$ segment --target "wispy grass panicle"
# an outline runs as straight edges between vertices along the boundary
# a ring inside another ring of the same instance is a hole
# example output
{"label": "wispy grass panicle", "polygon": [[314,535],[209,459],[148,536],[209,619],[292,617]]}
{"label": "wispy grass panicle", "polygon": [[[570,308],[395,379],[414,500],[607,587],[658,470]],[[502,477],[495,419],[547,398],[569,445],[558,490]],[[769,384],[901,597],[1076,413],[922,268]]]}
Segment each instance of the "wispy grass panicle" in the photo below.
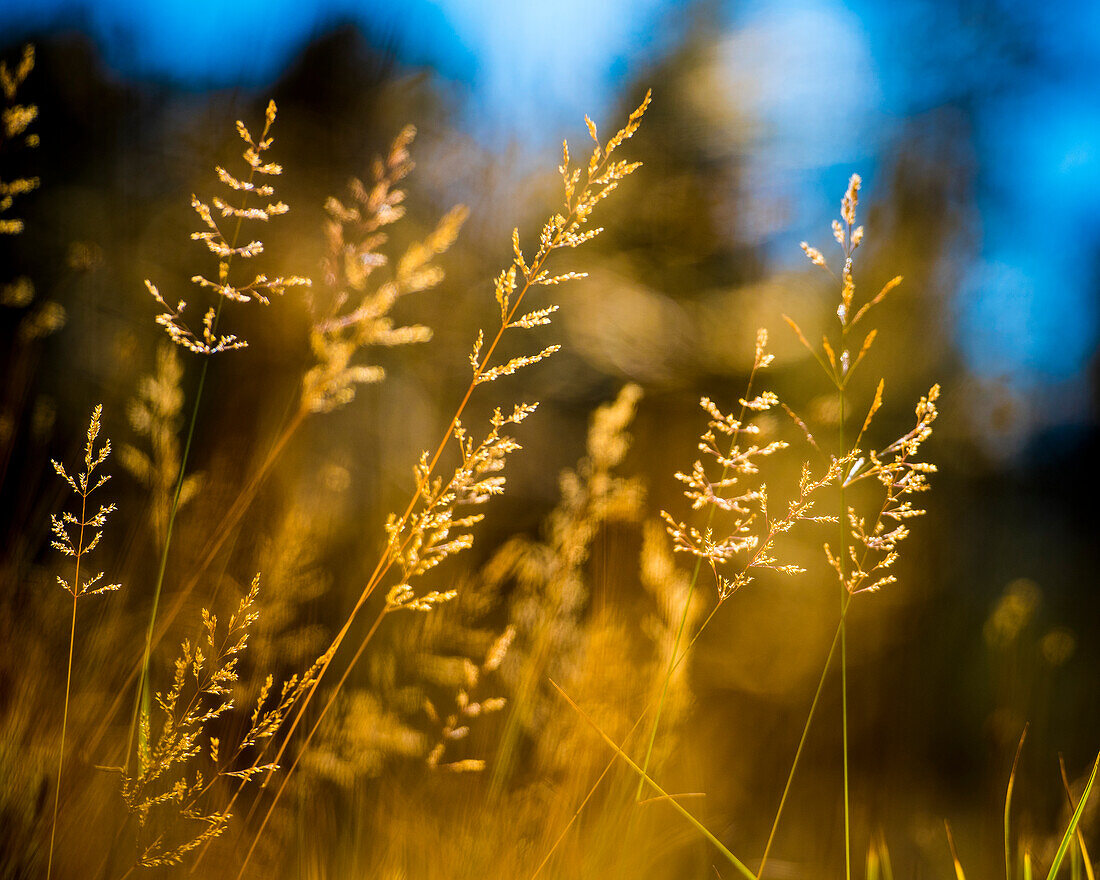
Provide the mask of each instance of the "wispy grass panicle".
{"label": "wispy grass panicle", "polygon": [[[843,254],[839,300],[836,311],[840,334],[823,336],[820,350],[809,342],[795,320],[784,318],[816,360],[837,391],[841,415],[838,450],[830,459],[841,471],[833,478],[841,493],[843,522],[841,548],[837,553],[826,543],[825,552],[830,564],[837,572],[846,593],[872,592],[896,580],[889,570],[897,560],[897,545],[909,535],[907,521],[926,512],[914,505],[910,496],[929,490],[928,476],[936,472],[934,464],[915,460],[921,446],[931,435],[941,386],[935,384],[916,406],[917,421],[913,429],[880,449],[863,449],[863,444],[884,401],[885,382],[880,380],[858,431],[853,435],[845,430],[852,403],[846,391],[854,373],[873,346],[878,330],[859,331],[862,339],[852,336],[853,328],[901,284],[901,276],[892,277],[874,296],[857,303],[857,288],[853,273],[855,253],[864,239],[864,228],[855,224],[862,178],[853,174],[841,203],[841,217],[832,223],[833,235]],[[877,480],[883,488],[882,507],[865,515],[844,501],[846,489],[859,482]],[[804,242],[801,246],[813,264],[830,271],[823,253]],[[795,415],[796,422],[808,432],[804,422]]]}
{"label": "wispy grass panicle", "polygon": [[[128,408],[128,417],[133,431],[148,440],[148,450],[142,450],[131,444],[124,444],[120,449],[120,459],[123,465],[151,494],[151,517],[154,536],[159,545],[165,541],[182,460],[179,434],[184,397],[182,389],[183,364],[176,348],[169,343],[163,342],[157,347],[155,372],[140,378],[137,391]],[[195,497],[202,484],[202,474],[192,473],[185,476],[180,488],[177,507],[182,507]]]}
{"label": "wispy grass panicle", "polygon": [[[648,92],[641,105],[629,115],[626,125],[602,145],[594,123],[585,118],[594,147],[584,168],[571,167],[567,145],[563,143],[563,160],[559,167],[564,187],[564,213],[555,213],[544,223],[535,253],[524,254],[518,229],[513,230],[511,264],[498,275],[494,291],[500,314],[500,325],[494,333],[478,332],[470,358],[472,378],[433,455],[423,457],[416,468],[417,486],[404,511],[387,522],[388,545],[330,647],[330,655],[337,651],[365,603],[395,565],[413,572],[428,559],[439,559],[442,546],[450,553],[469,545],[465,537],[450,539],[451,518],[435,524],[432,519],[441,509],[441,496],[434,490],[436,469],[452,440],[459,446],[462,462],[452,478],[441,485],[442,494],[470,492],[468,500],[485,500],[502,489],[497,472],[514,441],[504,438],[499,429],[526,418],[536,405],[520,404],[509,417],[496,410],[488,439],[474,446],[462,424],[463,415],[477,387],[535,364],[557,351],[560,346],[548,345],[535,354],[514,357],[500,364],[494,363],[497,347],[508,330],[528,330],[548,324],[555,307],[547,304],[525,313],[520,310],[527,293],[534,287],[554,286],[581,275],[571,271],[550,273],[546,261],[558,250],[577,247],[603,231],[588,225],[595,207],[641,164],[611,157],[638,129],[651,98]],[[397,598],[407,595],[404,578],[391,591],[389,600],[361,643],[341,681],[330,696],[321,715],[322,720],[387,610]],[[287,773],[238,872],[242,875],[289,777]],[[281,755],[315,691],[308,694],[279,751]],[[311,728],[304,749],[321,720]],[[424,556],[425,540],[434,542]]]}
{"label": "wispy grass panicle", "polygon": [[556,251],[579,246],[599,235],[604,228],[591,226],[589,221],[597,205],[618,188],[619,184],[641,166],[640,162],[612,159],[613,152],[637,131],[652,96],[647,92],[642,104],[631,113],[625,126],[603,145],[599,139],[595,123],[586,116],[585,121],[594,145],[586,164],[576,167],[572,165],[567,141],[563,141],[562,158],[559,168],[564,190],[564,213],[555,213],[543,224],[535,252],[524,254],[518,227],[512,231],[513,260],[496,277],[494,292],[500,312],[501,325],[487,348],[483,351],[488,334],[480,330],[470,356],[474,385],[492,381],[538,362],[558,351],[561,346],[551,345],[536,353],[514,357],[501,364],[491,365],[493,353],[504,333],[510,329],[528,329],[549,324],[558,305],[547,305],[521,314],[520,305],[531,287],[554,286],[570,280],[586,277],[586,273],[571,271],[552,273],[546,266],[548,258]]}
{"label": "wispy grass panicle", "polygon": [[[24,48],[19,61],[12,69],[6,61],[0,61],[0,89],[3,93],[4,107],[0,116],[0,154],[6,154],[16,143],[31,148],[38,147],[40,137],[35,133],[28,133],[28,129],[38,116],[37,105],[17,103],[17,92],[35,66],[35,46],[27,44]],[[24,228],[23,220],[3,216],[13,205],[16,199],[38,188],[40,182],[38,177],[18,177],[8,181],[0,179],[0,235],[13,235],[21,233]]]}
{"label": "wispy grass panicle", "polygon": [[219,796],[214,786],[229,779],[243,784],[278,765],[257,760],[243,765],[241,756],[259,749],[259,757],[299,698],[315,679],[318,664],[275,689],[273,677],[268,674],[251,709],[244,732],[232,747],[211,733],[218,719],[235,709],[233,694],[239,680],[238,665],[258,616],[259,574],[221,631],[217,617],[204,609],[202,635],[193,642],[185,639],[176,660],[171,688],[156,694],[155,701],[161,717],[159,732],[153,737],[151,716],[142,713],[137,765],[134,773],[123,770],[121,792],[126,807],[137,821],[140,833],[135,864],[145,868],[179,864],[186,855],[224,832],[230,819],[232,800]]}
{"label": "wispy grass panicle", "polygon": [[102,406],[98,405],[94,408],[87,432],[84,459],[84,470],[71,477],[61,462],[50,460],[54,470],[80,499],[80,513],[64,512],[59,516],[51,514],[51,526],[54,537],[51,545],[65,555],[74,558],[75,572],[71,583],[58,575],[57,582],[75,598],[87,595],[94,595],[119,589],[119,584],[101,584],[103,572],[81,581],[80,567],[84,557],[97,547],[102,537],[102,530],[108,518],[117,509],[115,504],[101,504],[96,512],[89,517],[89,500],[92,494],[108,482],[111,476],[95,473],[111,454],[111,442],[107,439],[97,450],[96,443],[101,427]]}
{"label": "wispy grass panicle", "polygon": [[[769,505],[767,484],[760,472],[767,460],[790,445],[785,441],[755,442],[762,430],[752,417],[768,412],[781,403],[773,391],[751,392],[757,373],[771,365],[774,356],[767,352],[767,331],[761,328],[757,335],[754,362],[745,396],[739,399],[739,415],[725,414],[706,396],[699,403],[709,417],[707,430],[701,435],[698,447],[703,456],[695,461],[689,473],[677,472],[674,477],[685,485],[684,494],[694,510],[708,510],[708,517],[702,529],[678,520],[666,511],[661,512],[676,551],[691,554],[711,566],[721,601],[752,581],[754,572],[768,568],[789,575],[803,572],[800,566],[781,563],[774,554],[776,541],[800,522],[835,522],[835,517],[813,515],[817,493],[835,481],[841,466],[836,462],[814,477],[808,464],[802,468],[798,492],[779,512]],[[742,560],[732,575],[723,575],[723,568],[738,560]]]}
{"label": "wispy grass panicle", "polygon": [[516,635],[515,627],[508,626],[490,646],[480,664],[476,664],[464,657],[463,669],[464,679],[455,693],[453,708],[445,716],[430,699],[425,701],[425,710],[431,722],[439,727],[439,736],[426,758],[427,765],[439,771],[456,773],[479,772],[485,769],[486,761],[480,758],[450,758],[447,754],[448,747],[467,738],[471,724],[480,717],[501,711],[507,705],[504,697],[474,697],[475,690],[481,685],[483,678],[500,667]]}
{"label": "wispy grass panicle", "polygon": [[397,186],[414,168],[409,151],[416,129],[409,125],[396,137],[386,158],[374,160],[370,186],[355,178],[349,182],[347,202],[330,197],[324,206],[328,216],[324,226],[326,253],[322,264],[323,296],[319,289],[311,299],[314,322],[311,332],[311,345],[317,363],[303,379],[302,407],[311,412],[325,412],[339,407],[353,400],[358,385],[380,382],[386,373],[379,365],[354,363],[357,354],[371,346],[389,347],[425,342],[431,338],[431,329],[422,325],[396,326],[389,313],[400,297],[437,287],[444,279],[444,271],[433,261],[452,246],[468,214],[464,206],[453,207],[423,240],[412,243],[394,263],[385,281],[374,284],[374,272],[391,264],[383,249],[389,238],[386,229],[404,216],[405,191]]}
{"label": "wispy grass panicle", "polygon": [[536,410],[537,405],[519,403],[508,416],[496,408],[490,420],[490,430],[483,440],[475,442],[460,421],[454,427],[454,439],[462,460],[446,483],[439,477],[432,477],[428,469],[429,452],[423,452],[415,470],[419,494],[418,504],[405,518],[392,513],[386,525],[388,538],[387,553],[400,570],[402,580],[387,593],[387,608],[426,611],[438,603],[454,598],[454,591],[434,591],[417,597],[410,582],[427,573],[449,557],[473,546],[473,534],[467,530],[484,519],[484,513],[468,511],[503,493],[506,479],[503,472],[508,455],[523,448],[503,430],[510,425],[518,425]]}
{"label": "wispy grass panicle", "polygon": [[65,511],[60,516],[51,514],[52,546],[73,561],[74,570],[71,581],[57,575],[57,582],[73,598],[65,694],[47,876],[51,874],[58,815],[71,687],[78,599],[96,595],[121,589],[118,583],[103,583],[104,571],[89,577],[81,570],[86,556],[99,545],[107,519],[116,509],[115,503],[100,504],[93,514],[94,504],[89,503],[90,497],[110,480],[109,475],[98,472],[112,451],[110,441],[106,440],[97,448],[97,441],[101,428],[102,406],[98,404],[93,411],[87,431],[83,462],[84,469],[72,476],[60,461],[51,460],[52,467],[79,499],[79,513]]}
{"label": "wispy grass panicle", "polygon": [[[219,179],[228,189],[231,201],[215,195],[208,204],[192,194],[191,204],[204,227],[191,235],[191,239],[203,242],[217,260],[217,274],[212,278],[198,273],[190,278],[193,284],[218,296],[218,305],[209,307],[203,316],[201,331],[189,328],[182,317],[187,303],[180,299],[175,307],[171,307],[148,278],[145,283],[151,295],[165,310],[156,319],[172,341],[197,354],[207,355],[247,347],[247,342],[233,334],[221,333],[217,327],[221,309],[225,302],[270,304],[270,296],[282,294],[287,288],[311,285],[310,278],[295,275],[270,277],[262,272],[251,275],[249,280],[231,279],[230,269],[234,259],[250,260],[264,253],[263,240],[253,239],[244,244],[239,243],[244,221],[266,222],[289,211],[287,204],[279,200],[258,204],[275,196],[272,182],[258,182],[256,178],[269,179],[281,174],[283,166],[266,160],[264,155],[274,142],[269,133],[276,117],[276,104],[271,100],[265,113],[265,123],[259,139],[255,139],[243,122],[236,121],[237,131],[246,146],[242,156],[249,172],[243,181],[218,165],[215,170]],[[250,196],[258,203],[249,206]]]}
{"label": "wispy grass panicle", "polygon": [[[936,405],[940,392],[940,386],[935,384],[916,406],[917,421],[913,429],[881,450],[868,452],[866,462],[861,457],[855,461],[844,478],[845,487],[863,480],[877,480],[883,488],[882,506],[873,518],[857,513],[854,507],[847,507],[851,542],[848,546],[848,566],[844,565],[825,543],[826,556],[849,594],[872,592],[897,581],[890,570],[898,558],[898,546],[909,534],[908,521],[927,513],[924,509],[915,506],[909,496],[925,492],[931,488],[927,478],[938,470],[934,464],[915,460],[922,443],[932,434],[932,425],[938,415]],[[877,395],[876,404],[882,399]]]}

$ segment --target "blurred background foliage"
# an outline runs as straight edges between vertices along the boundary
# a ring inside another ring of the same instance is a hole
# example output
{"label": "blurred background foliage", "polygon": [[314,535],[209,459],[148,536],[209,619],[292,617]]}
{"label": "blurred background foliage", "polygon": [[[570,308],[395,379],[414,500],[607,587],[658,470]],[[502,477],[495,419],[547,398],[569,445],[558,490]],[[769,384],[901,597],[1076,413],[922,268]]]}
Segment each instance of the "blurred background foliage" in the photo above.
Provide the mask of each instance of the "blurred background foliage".
{"label": "blurred background foliage", "polygon": [[[264,237],[281,273],[315,274],[323,252],[322,207],[410,122],[418,127],[408,213],[396,243],[422,237],[451,204],[468,203],[472,217],[447,256],[444,286],[399,304],[399,317],[434,328],[430,345],[380,354],[389,376],[346,408],[306,423],[210,577],[245,582],[260,562],[298,584],[297,603],[274,614],[294,638],[260,642],[291,669],[339,624],[382,547],[384,516],[407,499],[416,452],[436,441],[465,385],[468,344],[493,313],[492,277],[509,258],[512,226],[529,238],[559,195],[554,167],[562,134],[581,145],[585,111],[609,131],[651,86],[655,100],[630,154],[646,163],[599,218],[609,232],[576,258],[590,278],[561,289],[553,335],[563,353],[510,381],[510,398],[543,401],[471,555],[445,570],[451,584],[493,583],[496,600],[460,599],[449,636],[429,620],[389,626],[345,713],[376,717],[409,697],[400,684],[415,662],[462,633],[472,657],[504,623],[524,578],[481,571],[507,541],[549,541],[546,518],[559,502],[559,475],[582,458],[589,414],[631,381],[643,389],[622,474],[645,486],[645,510],[682,508],[673,474],[694,459],[701,394],[727,405],[743,392],[757,326],[770,328],[777,391],[796,408],[828,419],[824,384],[780,316],[794,315],[812,339],[823,331],[834,295],[798,252],[803,238],[830,254],[828,225],[850,172],[862,173],[866,238],[857,275],[866,291],[901,273],[905,284],[883,310],[867,376],[887,380],[881,430],[906,429],[914,401],[935,381],[946,389],[930,455],[942,470],[901,563],[900,583],[856,605],[849,630],[853,794],[858,829],[887,836],[898,876],[943,876],[949,863],[940,822],[947,815],[978,877],[999,865],[1000,807],[1015,745],[1025,721],[1032,723],[1016,795],[1021,827],[1038,837],[1056,831],[1064,805],[1056,754],[1078,771],[1095,751],[1100,730],[1100,605],[1094,520],[1100,231],[1100,6],[1072,3],[787,0],[741,3],[472,3],[350,4],[36,3],[14,1],[0,8],[0,55],[11,60],[32,40],[38,61],[20,96],[39,106],[37,149],[0,155],[5,168],[41,177],[41,188],[18,202],[25,233],[1,240],[0,559],[4,577],[0,709],[12,718],[27,690],[58,686],[65,626],[44,549],[62,491],[47,461],[74,457],[92,402],[103,402],[107,436],[136,443],[124,414],[162,339],[142,279],[154,278],[172,301],[206,255],[192,242],[188,195],[211,191],[213,167],[238,152],[231,120],[259,121],[268,96],[280,105],[274,150],[290,215]],[[820,570],[795,580],[763,578],[726,605],[698,645],[690,675],[690,722],[673,765],[679,789],[708,792],[699,812],[736,852],[764,838],[835,623],[833,582]],[[238,319],[250,349],[213,360],[192,459],[205,487],[180,517],[179,560],[198,552],[244,464],[262,458],[309,362],[307,311],[295,293]],[[386,825],[423,823],[424,807],[402,785],[432,734],[391,717],[387,735],[376,721],[348,727],[385,741],[331,741],[308,778],[341,794],[312,797],[305,783],[280,839],[299,840],[303,823],[344,849],[335,863],[302,844],[298,867],[313,877],[395,869]],[[550,637],[565,664],[656,663],[653,644],[638,636],[649,608],[637,571],[643,514],[635,511],[594,534],[575,613],[634,634],[587,645],[583,662],[564,631]],[[842,864],[836,688],[814,732],[777,850],[792,866]],[[104,539],[126,589],[114,608],[89,611],[88,668],[112,666],[112,627],[140,629],[158,554],[140,515],[149,497],[117,467],[113,491],[132,528]],[[481,857],[466,802],[563,759],[524,753],[511,772],[439,783],[422,871],[404,855],[408,876],[470,876]],[[597,771],[607,757],[576,716],[556,705],[556,730],[523,741],[576,750]],[[675,877],[708,864],[704,848],[670,819],[654,859]],[[596,876],[615,859],[590,834],[586,859],[558,876]],[[588,684],[615,726],[643,705]],[[469,749],[490,754],[509,727],[503,720]],[[389,776],[365,755],[407,757]],[[511,695],[521,684],[506,663],[497,686]],[[467,856],[433,864],[432,852],[464,846]],[[188,358],[182,388],[190,395],[197,370]]]}

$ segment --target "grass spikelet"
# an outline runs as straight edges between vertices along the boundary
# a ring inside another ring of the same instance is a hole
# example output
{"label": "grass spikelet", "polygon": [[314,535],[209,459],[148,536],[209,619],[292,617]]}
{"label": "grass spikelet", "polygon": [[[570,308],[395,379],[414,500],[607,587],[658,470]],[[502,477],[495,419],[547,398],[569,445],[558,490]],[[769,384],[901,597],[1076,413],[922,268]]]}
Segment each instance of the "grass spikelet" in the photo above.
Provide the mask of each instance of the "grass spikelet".
{"label": "grass spikelet", "polygon": [[[244,221],[265,221],[288,212],[288,206],[283,201],[267,201],[266,205],[249,205],[250,196],[259,202],[273,198],[275,191],[272,183],[257,181],[256,176],[272,178],[282,173],[282,166],[265,160],[264,154],[274,143],[269,131],[276,117],[276,105],[270,101],[265,114],[265,123],[259,139],[255,139],[242,121],[236,121],[237,132],[246,145],[242,156],[248,169],[247,179],[241,180],[220,166],[215,169],[219,179],[239,202],[235,204],[216,195],[207,203],[192,195],[191,204],[204,227],[190,235],[192,239],[203,243],[218,260],[215,279],[197,273],[190,279],[195,286],[218,295],[218,306],[209,306],[203,318],[201,332],[190,329],[182,317],[187,303],[182,299],[172,308],[149,279],[145,281],[148,291],[164,310],[156,319],[173,342],[197,354],[210,355],[247,346],[247,342],[233,334],[219,333],[217,325],[224,302],[270,304],[270,296],[282,294],[287,288],[311,285],[311,280],[301,276],[269,276],[263,273],[254,274],[250,280],[231,280],[230,270],[233,259],[251,260],[264,252],[263,242],[256,238],[243,245],[238,244]],[[234,231],[227,233],[222,227],[224,221],[232,226]]]}
{"label": "grass spikelet", "polygon": [[[436,287],[444,280],[444,271],[433,261],[452,246],[468,214],[465,206],[455,206],[422,241],[412,243],[393,265],[382,249],[389,239],[386,229],[404,216],[405,191],[397,186],[414,168],[409,152],[416,130],[409,125],[396,137],[386,158],[374,161],[370,187],[357,178],[350,181],[346,203],[330,196],[325,205],[327,216],[324,227],[326,252],[321,269],[326,301],[323,305],[315,295],[311,302],[314,313],[311,344],[317,363],[303,378],[302,408],[311,412],[327,412],[353,400],[357,385],[380,382],[385,376],[381,366],[352,363],[358,353],[370,346],[390,347],[424,342],[431,338],[431,329],[421,325],[395,326],[389,312],[401,297]],[[387,280],[374,284],[375,271],[391,265]]]}
{"label": "grass spikelet", "polygon": [[298,699],[315,680],[316,664],[300,676],[294,675],[275,691],[272,675],[267,677],[252,708],[247,728],[234,747],[229,748],[211,731],[217,721],[235,708],[233,692],[239,680],[238,664],[247,646],[251,631],[258,618],[259,574],[222,630],[217,617],[204,609],[202,635],[193,642],[185,639],[176,658],[171,688],[156,694],[155,701],[162,717],[158,735],[151,737],[151,719],[143,713],[141,723],[144,730],[135,773],[122,770],[121,795],[127,808],[137,821],[140,830],[135,865],[148,868],[179,864],[186,855],[226,831],[232,802],[219,804],[215,785],[234,778],[243,785],[276,765],[257,761],[241,766],[242,755],[258,748],[260,757]]}
{"label": "grass spikelet", "polygon": [[[18,90],[33,69],[35,62],[35,48],[29,44],[24,47],[20,60],[13,69],[9,67],[7,61],[0,61],[0,85],[4,98],[4,107],[0,115],[0,151],[6,152],[5,145],[18,143],[29,148],[38,147],[39,135],[26,131],[38,116],[37,105],[16,103]],[[17,235],[25,229],[23,220],[1,216],[11,209],[16,199],[38,188],[40,182],[38,177],[18,177],[8,181],[0,180],[0,235]]]}
{"label": "grass spikelet", "polygon": [[136,396],[129,402],[128,415],[134,433],[148,441],[148,452],[124,443],[119,452],[121,463],[151,494],[151,517],[154,536],[158,546],[165,542],[174,499],[178,510],[196,496],[202,484],[202,475],[194,473],[185,476],[175,500],[175,488],[180,475],[182,460],[179,434],[184,397],[181,387],[183,367],[177,348],[163,341],[157,348],[155,373],[140,378]]}

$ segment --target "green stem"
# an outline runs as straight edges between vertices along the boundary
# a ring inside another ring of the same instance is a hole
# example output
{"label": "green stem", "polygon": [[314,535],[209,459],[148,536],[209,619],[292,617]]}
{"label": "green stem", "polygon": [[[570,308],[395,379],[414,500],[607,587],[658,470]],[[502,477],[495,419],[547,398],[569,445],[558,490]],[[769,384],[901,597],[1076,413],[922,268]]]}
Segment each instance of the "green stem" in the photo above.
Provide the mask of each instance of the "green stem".
{"label": "green stem", "polygon": [[569,704],[615,752],[643,781],[655,790],[661,799],[666,801],[722,853],[735,869],[748,880],[758,880],[756,876],[708,829],[692,814],[639,767],[576,703],[558,684],[551,679],[550,683]]}

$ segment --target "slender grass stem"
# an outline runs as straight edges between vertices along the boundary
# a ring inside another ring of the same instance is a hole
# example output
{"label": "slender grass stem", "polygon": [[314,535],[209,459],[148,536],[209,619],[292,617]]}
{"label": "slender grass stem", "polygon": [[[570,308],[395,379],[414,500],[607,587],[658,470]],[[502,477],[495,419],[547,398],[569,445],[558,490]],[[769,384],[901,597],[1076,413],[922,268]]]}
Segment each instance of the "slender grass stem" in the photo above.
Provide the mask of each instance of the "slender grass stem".
{"label": "slender grass stem", "polygon": [[[839,627],[841,658],[843,783],[846,879],[851,880],[851,845],[849,779],[847,688],[846,613],[851,596],[847,588],[846,571],[848,527],[847,521],[848,513],[845,495],[845,473],[840,476],[840,493],[839,532],[841,537],[838,557],[840,561],[841,589],[841,615]],[[843,455],[845,451],[845,388],[843,382],[838,382],[839,426],[839,454]]]}
{"label": "slender grass stem", "polygon": [[1013,762],[1006,790],[1003,815],[1004,848],[1006,880],[1012,880],[1010,828],[1011,807],[1014,788],[1021,756],[1028,730],[1030,725],[1025,723],[1018,745]]}
{"label": "slender grass stem", "polygon": [[823,689],[825,682],[840,640],[851,597],[848,595],[828,654],[804,725],[796,751],[780,800],[776,815],[771,827],[766,845],[757,873],[762,878],[796,771],[800,761]]}
{"label": "slender grass stem", "polygon": [[70,700],[73,657],[74,653],[77,604],[80,588],[80,566],[84,543],[84,531],[86,520],[87,500],[88,494],[86,485],[82,495],[79,539],[77,545],[74,578],[72,587],[73,597],[73,604],[63,716],[54,803],[47,871],[47,880],[51,877],[52,869],[52,860],[55,843],[67,730],[67,719]]}

